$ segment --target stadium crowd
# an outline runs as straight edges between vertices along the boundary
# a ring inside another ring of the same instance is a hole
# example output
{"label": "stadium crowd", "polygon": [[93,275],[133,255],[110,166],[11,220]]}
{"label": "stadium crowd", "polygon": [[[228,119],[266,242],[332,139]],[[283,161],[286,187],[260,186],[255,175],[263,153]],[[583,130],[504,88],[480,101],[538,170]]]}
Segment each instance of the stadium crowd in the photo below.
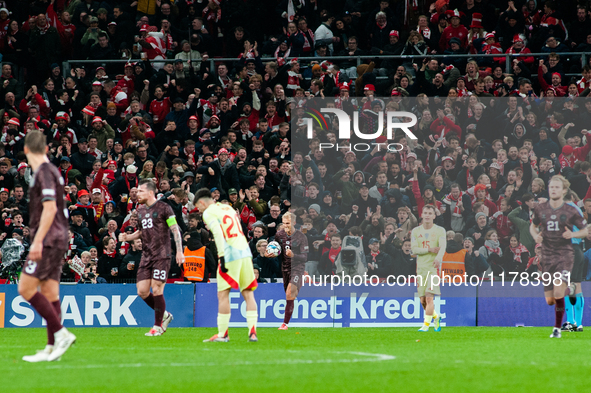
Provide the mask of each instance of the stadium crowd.
{"label": "stadium crowd", "polygon": [[[580,204],[586,217],[591,213],[591,164],[588,159],[591,143],[586,128],[591,119],[590,80],[591,21],[588,2],[553,2],[487,0],[413,1],[378,0],[186,1],[8,1],[0,4],[0,51],[3,60],[0,81],[0,200],[3,261],[26,256],[29,241],[27,192],[33,178],[22,148],[27,130],[39,129],[46,133],[50,159],[64,176],[70,221],[70,249],[64,259],[63,279],[95,283],[133,281],[141,256],[141,239],[130,244],[117,242],[119,232],[133,233],[137,228],[137,180],[154,178],[162,199],[172,206],[182,230],[187,255],[205,249],[206,268],[193,279],[206,281],[216,273],[215,245],[192,202],[195,191],[207,186],[218,200],[230,204],[239,212],[261,282],[282,277],[278,258],[264,258],[264,249],[281,225],[281,214],[291,209],[311,244],[307,267],[310,274],[336,274],[345,236],[363,239],[354,252],[362,271],[380,276],[413,274],[416,262],[410,251],[409,233],[419,222],[424,204],[437,206],[437,222],[448,230],[448,256],[464,263],[467,274],[535,271],[538,251],[528,229],[534,204],[549,197],[545,189],[551,176],[561,172],[572,184],[571,200]],[[306,139],[306,111],[317,108],[319,98],[332,101],[327,105],[358,113],[362,130],[375,133],[381,110],[409,111],[417,115],[416,142],[399,132],[391,141],[380,135],[373,150],[362,152],[347,149],[360,140],[338,141],[344,148],[332,151],[319,150],[319,143],[336,143],[336,121],[328,115],[326,127],[315,127],[315,139]],[[393,142],[404,146],[400,152],[389,152],[383,147]],[[183,278],[183,272],[172,262],[171,278]],[[505,68],[505,53],[512,55],[510,74]],[[384,55],[406,55],[398,58],[380,58]]]}

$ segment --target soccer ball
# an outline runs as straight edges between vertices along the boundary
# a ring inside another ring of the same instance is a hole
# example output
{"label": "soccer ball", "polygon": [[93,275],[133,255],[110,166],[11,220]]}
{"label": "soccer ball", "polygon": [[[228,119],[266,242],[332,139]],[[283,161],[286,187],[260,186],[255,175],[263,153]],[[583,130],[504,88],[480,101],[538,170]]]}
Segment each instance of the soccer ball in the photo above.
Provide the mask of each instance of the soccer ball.
{"label": "soccer ball", "polygon": [[273,241],[269,242],[266,248],[266,253],[270,254],[274,257],[275,257],[279,256],[281,252],[281,248],[280,244],[276,241]]}

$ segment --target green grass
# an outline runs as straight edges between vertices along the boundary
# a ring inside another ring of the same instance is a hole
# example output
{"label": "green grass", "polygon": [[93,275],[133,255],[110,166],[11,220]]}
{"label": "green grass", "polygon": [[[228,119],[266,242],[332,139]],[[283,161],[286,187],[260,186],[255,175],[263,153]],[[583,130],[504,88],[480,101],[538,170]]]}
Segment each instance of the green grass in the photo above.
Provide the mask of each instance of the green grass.
{"label": "green grass", "polygon": [[259,343],[247,343],[246,329],[230,329],[231,342],[227,343],[201,343],[215,333],[215,329],[191,328],[172,328],[162,337],[143,337],[147,329],[133,328],[93,328],[71,329],[78,337],[78,342],[58,362],[30,364],[22,361],[21,357],[45,346],[45,329],[0,329],[0,348],[1,392],[229,392],[379,392],[386,391],[409,392],[545,392],[556,389],[572,391],[587,391],[591,348],[590,332],[563,333],[563,339],[549,339],[550,328],[444,328],[439,332],[418,333],[415,328],[291,328],[287,331],[259,328]]}

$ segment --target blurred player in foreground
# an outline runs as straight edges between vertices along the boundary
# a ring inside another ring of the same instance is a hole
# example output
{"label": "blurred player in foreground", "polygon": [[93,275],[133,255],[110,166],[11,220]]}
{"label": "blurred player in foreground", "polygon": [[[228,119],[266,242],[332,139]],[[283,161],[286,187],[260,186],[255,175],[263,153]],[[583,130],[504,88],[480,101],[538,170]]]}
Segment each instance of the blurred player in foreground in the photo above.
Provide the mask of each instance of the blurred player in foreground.
{"label": "blurred player in foreground", "polygon": [[[575,255],[573,267],[570,279],[570,285],[568,289],[569,293],[568,299],[565,299],[565,311],[566,321],[562,326],[561,331],[572,331],[583,332],[583,327],[582,322],[584,307],[584,299],[582,291],[581,283],[585,278],[587,265],[585,262],[584,250],[582,245],[583,239],[574,237],[571,240],[573,244],[574,255]],[[575,196],[573,190],[568,190],[564,198],[567,203],[572,206],[583,216],[583,212],[576,204],[573,200]],[[575,226],[573,232],[577,232],[578,228]]]}
{"label": "blurred player in foreground", "polygon": [[137,285],[138,295],[154,310],[155,316],[154,326],[145,336],[161,336],[166,330],[173,318],[172,314],[165,310],[166,306],[163,293],[171,263],[171,250],[170,231],[173,235],[176,247],[176,261],[179,266],[184,262],[181,233],[172,209],[167,203],[156,200],[157,189],[155,183],[147,179],[141,179],[138,188],[138,201],[140,205],[137,210],[138,219],[140,228],[133,234],[120,233],[119,242],[128,242],[141,238],[143,247],[141,260],[137,273]]}
{"label": "blurred player in foreground", "polygon": [[27,362],[53,361],[59,359],[76,340],[76,336],[61,325],[61,308],[59,298],[59,283],[64,256],[68,249],[68,215],[64,200],[64,181],[57,168],[47,160],[46,136],[38,131],[31,131],[26,135],[24,149],[28,162],[34,173],[30,186],[30,238],[33,239],[27,259],[22,271],[18,289],[19,293],[47,322],[48,342],[44,350],[38,352],[34,355],[22,357]]}
{"label": "blurred player in foreground", "polygon": [[219,265],[217,278],[218,296],[218,333],[203,342],[229,342],[228,330],[231,313],[229,297],[231,288],[239,290],[246,301],[246,317],[248,328],[249,341],[254,342],[258,341],[256,330],[257,316],[257,307],[253,291],[257,288],[257,282],[254,274],[251,251],[242,230],[241,222],[235,210],[229,205],[222,204],[213,200],[209,189],[201,189],[195,194],[194,203],[202,214],[203,220],[214,237],[219,259]]}
{"label": "blurred player in foreground", "polygon": [[411,231],[411,247],[413,254],[417,255],[417,291],[420,297],[424,312],[424,325],[418,330],[421,332],[428,332],[432,319],[434,323],[434,330],[437,332],[441,330],[440,320],[442,318],[434,312],[434,296],[441,295],[440,288],[438,280],[432,281],[432,277],[439,276],[439,271],[446,248],[446,232],[444,228],[434,224],[434,220],[436,217],[435,207],[432,205],[424,205],[422,212],[422,224]]}
{"label": "blurred player in foreground", "polygon": [[[279,330],[288,330],[288,325],[294,310],[294,302],[303,284],[303,279],[305,271],[305,266],[309,249],[307,237],[299,230],[295,230],[294,226],[296,218],[293,213],[289,212],[284,214],[282,218],[283,228],[275,234],[275,240],[281,245],[283,283],[286,294],[286,305],[283,324],[279,328]],[[274,257],[266,252],[265,257]]]}
{"label": "blurred player in foreground", "polygon": [[[587,222],[575,208],[564,201],[564,196],[571,184],[563,177],[559,175],[550,180],[548,188],[550,200],[537,205],[534,210],[534,215],[530,228],[530,232],[535,241],[542,244],[542,253],[539,264],[541,274],[548,273],[552,274],[552,280],[549,284],[544,286],[545,297],[548,305],[555,305],[555,324],[550,338],[560,338],[562,321],[565,313],[565,297],[573,268],[575,255],[571,238],[583,238],[588,235]],[[573,233],[573,227],[583,228]]]}

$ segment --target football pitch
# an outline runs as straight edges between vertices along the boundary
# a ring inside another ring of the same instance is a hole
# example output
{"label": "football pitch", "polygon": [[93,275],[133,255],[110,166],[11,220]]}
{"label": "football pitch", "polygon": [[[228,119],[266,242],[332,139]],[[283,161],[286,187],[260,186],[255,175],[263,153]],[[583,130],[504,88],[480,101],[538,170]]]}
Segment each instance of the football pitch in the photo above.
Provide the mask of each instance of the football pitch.
{"label": "football pitch", "polygon": [[79,339],[59,362],[30,364],[21,360],[22,355],[32,355],[45,344],[46,334],[44,329],[0,329],[0,361],[2,376],[1,392],[185,392],[414,392],[529,392],[562,389],[572,391],[588,391],[591,365],[591,341],[589,332],[563,332],[563,339],[550,339],[551,328],[530,328],[444,327],[441,332],[420,333],[413,328],[294,328],[284,331],[268,328],[259,328],[259,343],[247,342],[246,328],[230,330],[230,343],[205,343],[201,341],[217,332],[210,328],[171,328],[161,337],[145,337],[146,328],[88,328],[70,329]]}

